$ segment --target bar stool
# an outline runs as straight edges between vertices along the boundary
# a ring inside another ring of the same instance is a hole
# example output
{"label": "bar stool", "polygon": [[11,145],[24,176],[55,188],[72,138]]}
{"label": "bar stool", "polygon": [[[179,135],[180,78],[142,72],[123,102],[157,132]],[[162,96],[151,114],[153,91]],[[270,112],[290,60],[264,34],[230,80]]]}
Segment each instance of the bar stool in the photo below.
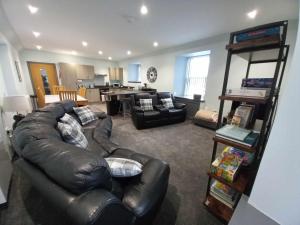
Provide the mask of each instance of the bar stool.
{"label": "bar stool", "polygon": [[126,114],[130,115],[130,110],[131,104],[130,106],[131,99],[127,97],[122,98],[118,99],[120,100],[120,105],[119,111],[120,113],[122,107],[122,111],[123,117],[125,120]]}

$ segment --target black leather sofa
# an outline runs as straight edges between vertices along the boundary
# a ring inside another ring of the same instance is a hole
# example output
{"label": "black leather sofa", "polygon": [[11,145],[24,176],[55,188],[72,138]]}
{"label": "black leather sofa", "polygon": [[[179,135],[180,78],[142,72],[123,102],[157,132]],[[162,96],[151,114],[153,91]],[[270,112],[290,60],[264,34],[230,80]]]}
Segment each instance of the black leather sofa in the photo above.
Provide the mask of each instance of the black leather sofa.
{"label": "black leather sofa", "polygon": [[[45,198],[73,225],[143,225],[151,223],[164,198],[167,189],[170,170],[169,165],[162,161],[127,149],[121,148],[109,140],[112,130],[112,118],[100,115],[98,120],[84,127],[84,133],[89,142],[88,149],[84,150],[64,142],[56,128],[58,119],[68,112],[78,120],[72,109],[75,104],[70,101],[50,105],[26,116],[18,125],[14,132],[12,140],[13,146],[20,158],[14,163],[25,173],[35,189]],[[117,179],[111,177],[109,169],[104,157],[121,157],[135,160],[143,164],[143,173],[138,177]]]}
{"label": "black leather sofa", "polygon": [[[137,129],[141,129],[170,124],[181,122],[184,122],[186,118],[186,105],[182,103],[175,102],[173,95],[169,92],[159,92],[153,95],[146,93],[142,93],[136,94],[131,96],[131,108],[132,120],[134,124]],[[140,99],[149,99],[152,98],[152,105],[154,106],[152,111],[143,111],[140,106]],[[171,98],[174,104],[174,108],[170,109],[163,107],[161,100],[161,99],[165,98]]]}

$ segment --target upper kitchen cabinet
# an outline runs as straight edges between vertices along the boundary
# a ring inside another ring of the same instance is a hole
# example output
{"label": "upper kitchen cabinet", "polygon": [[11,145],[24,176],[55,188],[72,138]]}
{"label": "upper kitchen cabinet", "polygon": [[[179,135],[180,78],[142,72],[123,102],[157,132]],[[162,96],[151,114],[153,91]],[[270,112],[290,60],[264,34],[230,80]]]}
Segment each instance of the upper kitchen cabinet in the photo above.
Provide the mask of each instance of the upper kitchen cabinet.
{"label": "upper kitchen cabinet", "polygon": [[95,73],[94,66],[88,65],[76,65],[76,73],[77,79],[90,79],[90,80],[94,79]]}
{"label": "upper kitchen cabinet", "polygon": [[108,68],[109,75],[109,79],[112,81],[123,81],[123,68]]}

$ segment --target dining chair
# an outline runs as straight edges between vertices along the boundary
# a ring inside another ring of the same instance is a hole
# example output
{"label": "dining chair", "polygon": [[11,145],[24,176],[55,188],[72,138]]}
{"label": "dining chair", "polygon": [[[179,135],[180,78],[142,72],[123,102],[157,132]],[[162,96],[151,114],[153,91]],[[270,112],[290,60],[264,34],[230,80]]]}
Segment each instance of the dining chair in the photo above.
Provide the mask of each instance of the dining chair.
{"label": "dining chair", "polygon": [[53,85],[52,89],[53,95],[58,95],[59,93],[59,91],[61,91],[65,90],[65,87],[60,85]]}
{"label": "dining chair", "polygon": [[58,92],[60,100],[60,101],[67,100],[71,100],[75,101],[75,102],[78,106],[77,97],[77,91],[73,90],[75,91],[69,90],[62,90],[64,91],[60,91]]}
{"label": "dining chair", "polygon": [[37,89],[37,103],[39,108],[41,108],[45,106],[45,96],[41,88],[39,86]]}
{"label": "dining chair", "polygon": [[80,87],[78,91],[78,95],[80,95],[80,96],[85,98],[86,96],[86,88],[84,87]]}

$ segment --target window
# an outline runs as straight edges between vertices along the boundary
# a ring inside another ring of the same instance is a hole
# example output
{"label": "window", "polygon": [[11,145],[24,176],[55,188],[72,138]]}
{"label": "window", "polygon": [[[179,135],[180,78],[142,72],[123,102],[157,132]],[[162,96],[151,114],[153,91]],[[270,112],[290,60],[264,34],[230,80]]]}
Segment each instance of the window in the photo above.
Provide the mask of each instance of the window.
{"label": "window", "polygon": [[210,60],[210,52],[205,51],[206,54],[190,57],[188,58],[187,63],[186,70],[185,87],[185,91],[184,95],[187,97],[193,98],[193,94],[197,94],[201,95],[201,100],[204,100],[206,88],[206,84],[209,66]]}
{"label": "window", "polygon": [[139,64],[129,64],[128,67],[128,82],[136,83],[140,83],[141,81],[141,74],[140,69],[141,71],[141,65]]}

